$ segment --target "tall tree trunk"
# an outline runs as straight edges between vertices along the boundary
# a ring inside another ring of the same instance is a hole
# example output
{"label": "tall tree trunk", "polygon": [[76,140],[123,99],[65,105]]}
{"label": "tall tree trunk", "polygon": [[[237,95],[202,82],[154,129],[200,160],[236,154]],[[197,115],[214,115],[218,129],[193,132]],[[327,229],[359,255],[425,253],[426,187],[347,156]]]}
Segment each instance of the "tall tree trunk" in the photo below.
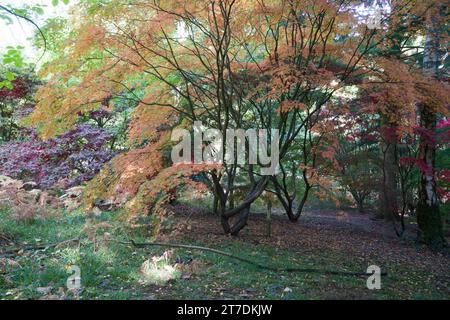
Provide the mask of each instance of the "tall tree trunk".
{"label": "tall tree trunk", "polygon": [[[426,138],[421,138],[419,150],[419,159],[425,164],[428,170],[421,170],[419,192],[419,200],[417,208],[417,220],[419,231],[418,237],[420,241],[434,248],[442,248],[445,244],[445,240],[443,234],[443,229],[442,218],[440,213],[439,202],[436,187],[435,170],[435,157],[436,153],[435,146],[430,143]],[[428,130],[435,130],[436,122],[436,114],[423,105],[421,112],[421,126]]]}
{"label": "tall tree trunk", "polygon": [[377,209],[375,213],[375,218],[378,219],[384,219],[385,213],[386,202],[384,182],[382,178],[381,181],[377,184],[378,192],[378,204]]}
{"label": "tall tree trunk", "polygon": [[[436,186],[435,171],[435,167],[436,149],[435,145],[426,138],[422,136],[420,140],[419,155],[419,159],[424,163],[428,170],[421,170],[419,192],[419,200],[417,210],[417,219],[419,231],[418,237],[420,241],[434,248],[440,248],[445,246],[445,240],[443,234],[443,227]],[[430,20],[427,31],[426,41],[424,53],[424,72],[435,78],[439,78],[439,65],[441,64],[440,41],[440,29],[438,13],[434,13]],[[420,108],[421,127],[431,132],[435,132],[437,118],[432,106],[422,104]]]}
{"label": "tall tree trunk", "polygon": [[382,157],[381,161],[382,175],[380,193],[381,191],[380,200],[380,205],[378,217],[390,221],[397,220],[399,219],[398,208],[398,172],[397,159],[396,155],[397,149],[396,136],[395,131],[397,126],[395,122],[390,122],[386,116],[382,115],[381,126],[385,129],[385,133],[383,135],[383,140],[380,144],[380,146]]}
{"label": "tall tree trunk", "polygon": [[398,204],[397,197],[398,193],[397,176],[396,149],[395,143],[384,143],[383,150],[384,157],[383,164],[383,193],[384,191],[383,215],[384,219],[391,221],[394,220],[398,220],[399,216],[398,211]]}
{"label": "tall tree trunk", "polygon": [[271,218],[272,212],[272,200],[269,196],[267,200],[267,204],[266,223],[266,235],[267,237],[271,237],[272,231],[272,216]]}

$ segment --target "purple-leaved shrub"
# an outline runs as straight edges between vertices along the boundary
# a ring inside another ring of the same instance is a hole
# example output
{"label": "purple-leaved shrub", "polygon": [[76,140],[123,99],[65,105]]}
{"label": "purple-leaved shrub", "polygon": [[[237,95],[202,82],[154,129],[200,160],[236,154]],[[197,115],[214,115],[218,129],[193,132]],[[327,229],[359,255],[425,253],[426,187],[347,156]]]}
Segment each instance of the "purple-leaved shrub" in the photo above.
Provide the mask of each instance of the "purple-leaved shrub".
{"label": "purple-leaved shrub", "polygon": [[105,129],[84,124],[79,124],[72,130],[55,138],[45,141],[41,140],[33,130],[27,129],[25,139],[9,142],[0,146],[0,174],[25,181],[33,181],[41,188],[45,189],[54,187],[67,188],[81,183],[90,179],[99,172],[103,164],[111,159],[115,155],[108,145],[112,137]]}

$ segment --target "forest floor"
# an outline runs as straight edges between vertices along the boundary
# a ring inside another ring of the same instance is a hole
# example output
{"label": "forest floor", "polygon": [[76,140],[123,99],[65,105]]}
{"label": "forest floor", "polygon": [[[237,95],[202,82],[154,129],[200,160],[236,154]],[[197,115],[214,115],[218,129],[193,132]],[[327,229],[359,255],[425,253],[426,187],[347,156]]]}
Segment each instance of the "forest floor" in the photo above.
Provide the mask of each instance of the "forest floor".
{"label": "forest floor", "polygon": [[[181,205],[169,207],[175,214],[164,223],[164,229],[172,231],[159,236],[159,241],[205,246],[225,251],[267,266],[316,269],[320,272],[302,272],[270,271],[214,253],[187,249],[172,249],[157,247],[137,248],[115,242],[132,238],[139,242],[150,241],[144,220],[140,226],[125,226],[122,213],[105,212],[97,216],[88,216],[82,212],[63,214],[27,223],[16,223],[8,210],[0,211],[0,299],[382,299],[450,299],[449,253],[432,252],[413,241],[414,225],[408,225],[409,230],[402,239],[398,239],[389,223],[371,220],[369,215],[348,211],[309,211],[295,225],[279,215],[272,219],[271,237],[267,236],[266,221],[264,215],[252,215],[248,225],[238,237],[229,237],[222,233],[218,217]],[[376,265],[389,274],[381,279],[381,290],[369,290],[366,285],[367,276],[324,275],[320,270],[328,270],[364,273],[370,265]],[[75,264],[81,272],[81,290],[68,290],[66,286],[69,268]],[[79,237],[83,235],[83,239],[48,248],[42,245]]]}

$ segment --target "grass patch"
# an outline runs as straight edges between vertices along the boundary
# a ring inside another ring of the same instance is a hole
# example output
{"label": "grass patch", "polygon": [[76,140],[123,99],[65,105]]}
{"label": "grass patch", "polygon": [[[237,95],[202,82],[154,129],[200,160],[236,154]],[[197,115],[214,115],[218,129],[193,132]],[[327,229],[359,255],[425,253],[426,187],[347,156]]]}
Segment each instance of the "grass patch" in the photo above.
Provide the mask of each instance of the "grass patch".
{"label": "grass patch", "polygon": [[[51,243],[75,237],[86,231],[86,223],[92,226],[106,221],[111,226],[106,230],[101,230],[80,243],[36,252],[27,252],[11,258],[21,266],[6,266],[4,274],[0,275],[0,299],[37,299],[41,298],[88,299],[369,299],[449,299],[445,289],[434,286],[434,279],[412,266],[392,264],[393,274],[382,280],[382,289],[371,291],[366,288],[366,279],[362,277],[331,276],[320,274],[275,272],[260,270],[254,266],[211,253],[182,249],[169,250],[156,247],[137,249],[113,242],[102,242],[106,231],[110,238],[124,238],[130,235],[138,241],[149,241],[141,229],[137,235],[124,227],[119,213],[104,213],[95,219],[87,217],[83,212],[65,213],[59,217],[27,224],[17,224],[6,209],[0,213],[0,232],[12,238],[16,245],[35,245],[41,243]],[[333,251],[324,251],[312,254],[304,254],[262,245],[244,244],[237,240],[230,239],[218,249],[251,259],[262,264],[277,266],[294,266],[300,268],[322,268],[358,272],[364,271],[367,266],[365,261],[358,261],[344,253]],[[66,288],[69,266],[80,266],[82,290],[76,294]],[[45,294],[38,288],[49,288]]]}

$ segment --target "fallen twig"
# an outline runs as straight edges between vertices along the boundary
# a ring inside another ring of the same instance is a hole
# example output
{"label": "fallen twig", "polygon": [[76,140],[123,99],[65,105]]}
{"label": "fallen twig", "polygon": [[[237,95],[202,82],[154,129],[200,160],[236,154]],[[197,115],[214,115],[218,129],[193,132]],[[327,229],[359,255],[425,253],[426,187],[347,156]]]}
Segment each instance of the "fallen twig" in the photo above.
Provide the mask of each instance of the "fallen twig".
{"label": "fallen twig", "polygon": [[[131,245],[135,247],[140,248],[152,246],[168,247],[175,248],[182,248],[203,251],[210,252],[221,255],[255,266],[260,269],[272,271],[277,272],[285,272],[308,273],[312,273],[330,275],[353,276],[367,276],[368,274],[364,272],[351,272],[345,271],[329,270],[310,268],[293,268],[295,267],[286,268],[264,265],[254,261],[241,257],[237,256],[233,254],[212,248],[192,245],[167,243],[155,242],[137,243],[133,240],[127,241],[115,241],[115,242],[126,245]],[[387,272],[382,272],[380,276],[387,276]]]}
{"label": "fallen twig", "polygon": [[65,240],[50,244],[44,244],[35,246],[19,247],[2,251],[0,253],[0,257],[9,256],[13,256],[18,254],[18,252],[25,251],[29,251],[46,250],[50,248],[53,248],[58,246],[61,245],[73,242],[78,242],[81,240],[80,237],[76,237],[71,239]]}
{"label": "fallen twig", "polygon": [[[234,259],[254,266],[260,269],[278,272],[282,272],[311,273],[329,275],[352,276],[367,276],[368,274],[364,272],[355,272],[332,270],[309,268],[299,268],[291,267],[287,268],[265,265],[259,263],[227,252],[207,247],[192,245],[155,242],[138,243],[131,239],[130,241],[119,241],[110,239],[109,241],[125,245],[131,245],[138,248],[154,246],[176,248],[180,248],[203,251],[214,253]],[[37,246],[21,247],[16,248],[3,251],[0,253],[0,257],[11,256],[17,255],[18,252],[23,251],[29,251],[46,250],[64,244],[72,242],[81,241],[80,237],[65,240],[50,244],[45,244]],[[380,276],[387,276],[387,272],[382,272]]]}
{"label": "fallen twig", "polygon": [[7,235],[1,234],[0,235],[0,240],[2,240],[6,242],[12,242],[12,238],[11,240]]}

